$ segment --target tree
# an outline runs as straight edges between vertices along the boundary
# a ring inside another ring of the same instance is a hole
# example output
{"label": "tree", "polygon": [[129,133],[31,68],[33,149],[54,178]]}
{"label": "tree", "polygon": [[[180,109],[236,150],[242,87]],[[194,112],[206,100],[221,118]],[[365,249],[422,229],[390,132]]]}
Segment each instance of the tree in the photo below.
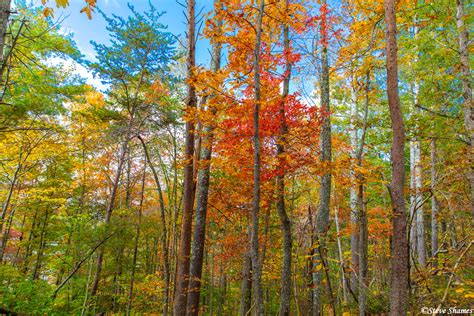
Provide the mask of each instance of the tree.
{"label": "tree", "polygon": [[[158,20],[162,13],[157,12],[155,8],[151,7],[149,12],[143,15],[135,11],[133,7],[129,6],[133,15],[126,20],[118,17],[109,18],[104,15],[109,24],[108,29],[114,41],[110,47],[101,44],[93,43],[97,56],[98,62],[89,64],[91,68],[102,77],[105,83],[113,84],[110,93],[113,101],[115,101],[119,112],[120,121],[116,131],[122,139],[121,141],[116,170],[114,176],[110,195],[105,214],[105,223],[106,227],[110,225],[111,218],[115,205],[118,188],[131,139],[135,137],[137,124],[143,119],[145,109],[150,106],[143,99],[143,93],[152,83],[153,76],[164,79],[168,74],[168,64],[175,51],[170,47],[174,43],[169,33],[160,31],[165,27]],[[101,276],[102,265],[104,254],[104,247],[100,247],[97,262],[94,280],[91,289],[91,296],[96,296]],[[135,58],[140,60],[136,63]]]}
{"label": "tree", "polygon": [[405,171],[404,170],[404,148],[405,140],[403,119],[398,92],[398,66],[397,62],[396,19],[395,2],[392,0],[385,0],[386,45],[387,93],[393,134],[391,155],[392,163],[392,179],[389,187],[392,204],[392,218],[393,232],[391,250],[391,268],[390,315],[406,315],[407,311],[408,270],[408,266],[406,230],[406,216],[405,211],[404,188]]}
{"label": "tree", "polygon": [[258,13],[256,25],[256,33],[254,55],[253,65],[254,77],[254,92],[253,133],[253,152],[254,156],[253,167],[253,195],[252,208],[251,251],[252,273],[252,283],[255,307],[253,315],[263,315],[263,295],[261,283],[261,262],[259,254],[259,241],[258,237],[259,225],[259,219],[261,186],[260,170],[261,156],[260,123],[260,111],[261,93],[260,70],[261,39],[263,18],[265,6],[265,0],[258,1]]}
{"label": "tree", "polygon": [[[285,158],[284,160],[286,139],[285,138],[287,133],[285,103],[289,93],[290,80],[291,72],[290,47],[289,28],[288,24],[283,24],[283,43],[284,55],[286,56],[284,74],[282,94],[281,108],[279,112],[279,117],[280,133],[277,145],[277,155],[279,155],[279,160],[280,168],[279,173],[276,178],[277,186],[277,207],[283,233],[283,264],[281,276],[281,299],[279,315],[290,315],[291,297],[292,281],[291,283],[292,242],[291,221],[287,213],[285,205]],[[285,0],[285,10],[288,11],[289,1]]]}
{"label": "tree", "polygon": [[[328,9],[326,1],[323,1],[320,9],[321,19],[320,33],[322,46],[321,57],[320,97],[320,106],[326,115],[323,124],[321,134],[321,161],[324,165],[325,171],[321,178],[321,182],[319,198],[319,203],[315,229],[316,241],[316,262],[317,266],[314,273],[313,279],[314,284],[313,315],[320,315],[322,310],[321,294],[322,290],[323,270],[325,269],[324,256],[324,239],[329,227],[329,218],[331,191],[331,125],[330,121],[329,70],[328,33],[327,20]],[[331,297],[333,293],[328,293]]]}
{"label": "tree", "polygon": [[187,28],[187,57],[186,61],[187,89],[186,110],[190,116],[186,123],[185,157],[186,161],[184,168],[184,188],[183,205],[182,226],[180,240],[180,253],[178,259],[175,285],[174,312],[176,316],[186,315],[186,308],[189,280],[190,258],[192,227],[192,218],[194,203],[194,173],[193,162],[195,142],[194,135],[195,128],[192,116],[192,112],[196,106],[196,91],[192,80],[195,63],[195,0],[187,0],[187,17],[188,21]]}
{"label": "tree", "polygon": [[[211,94],[208,98],[206,95],[201,103],[201,107],[207,103],[208,109],[211,115],[210,121],[205,124],[201,141],[199,160],[200,163],[205,165],[198,170],[197,181],[197,196],[193,242],[192,243],[192,255],[190,265],[190,272],[189,291],[187,303],[187,313],[191,315],[198,315],[199,311],[199,306],[204,252],[206,231],[206,220],[208,205],[209,187],[213,140],[214,140],[213,134],[215,126],[214,119],[215,121],[217,111],[215,102],[219,100],[213,100],[216,94]],[[219,71],[221,62],[221,50],[222,46],[218,38],[222,32],[222,20],[219,16],[221,8],[219,1],[215,1],[214,8],[217,19],[215,30],[216,35],[212,47],[211,64],[210,71],[215,75]]]}
{"label": "tree", "polygon": [[468,157],[471,167],[468,171],[468,177],[470,182],[471,194],[471,204],[473,220],[474,220],[474,172],[473,168],[474,154],[474,107],[472,101],[471,74],[469,58],[468,39],[468,27],[465,23],[464,2],[463,0],[456,0],[456,18],[458,30],[459,51],[461,64],[461,72],[463,107],[465,128],[467,133],[468,140],[471,146],[468,152]]}

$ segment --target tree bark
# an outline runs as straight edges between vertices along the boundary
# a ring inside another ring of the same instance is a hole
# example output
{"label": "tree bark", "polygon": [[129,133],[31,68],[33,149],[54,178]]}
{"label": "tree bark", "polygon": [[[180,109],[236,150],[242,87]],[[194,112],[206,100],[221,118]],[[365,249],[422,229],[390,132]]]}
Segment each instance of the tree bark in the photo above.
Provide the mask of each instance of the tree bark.
{"label": "tree bark", "polygon": [[[195,141],[194,134],[195,125],[192,119],[186,122],[186,127],[185,154],[186,162],[184,166],[184,183],[182,227],[180,238],[180,245],[175,283],[174,312],[174,316],[185,316],[189,281],[190,259],[192,228],[192,218],[194,202],[194,186],[193,175],[194,145]],[[195,108],[197,103],[195,87],[191,82],[195,65],[195,0],[187,0],[187,17],[188,21],[187,34],[187,78],[188,82],[187,87],[187,94],[186,107],[189,112]]]}
{"label": "tree bark", "polygon": [[438,250],[438,218],[437,220],[438,214],[438,202],[435,195],[436,189],[436,176],[437,178],[436,169],[437,156],[436,149],[436,142],[433,137],[431,140],[431,195],[432,193],[431,202],[431,256],[433,261],[432,263],[435,268],[437,266],[437,262],[436,258]]}
{"label": "tree bark", "polygon": [[467,171],[470,184],[471,194],[471,209],[472,219],[474,222],[474,106],[472,102],[472,89],[471,85],[472,77],[469,59],[469,33],[469,27],[465,25],[464,0],[456,0],[456,18],[457,22],[459,47],[461,65],[462,85],[462,95],[465,127],[467,132],[470,143],[470,147],[468,150],[468,156],[469,166]]}
{"label": "tree bark", "polygon": [[263,303],[263,294],[261,284],[261,262],[259,256],[259,242],[258,237],[260,202],[260,175],[261,155],[260,132],[260,124],[259,120],[261,96],[260,69],[260,59],[261,41],[264,7],[264,0],[259,0],[258,5],[258,12],[256,30],[255,48],[254,55],[254,102],[253,125],[254,131],[253,135],[254,155],[253,193],[252,214],[251,244],[252,280],[254,303],[253,314],[259,316],[264,314]]}
{"label": "tree bark", "polygon": [[416,262],[412,260],[416,259],[417,247],[417,237],[416,214],[416,196],[415,191],[416,193],[415,178],[415,149],[414,142],[410,142],[409,148],[410,152],[410,204],[410,214],[408,222],[410,231],[409,232],[409,254],[412,261],[409,262]]}
{"label": "tree bark", "polygon": [[[189,292],[187,302],[187,311],[188,315],[193,315],[197,316],[199,313],[199,305],[204,252],[206,228],[206,221],[207,213],[211,162],[214,124],[213,122],[207,122],[204,128],[204,134],[202,138],[199,160],[206,165],[198,170],[197,197],[197,202],[195,218],[194,235],[192,245],[192,253],[190,269]],[[211,71],[216,74],[220,67],[221,55],[221,43],[215,39],[212,45]],[[222,19],[218,18],[217,25],[219,35],[222,25]],[[214,117],[216,113],[215,107],[214,107],[210,109]],[[218,14],[220,9],[216,2],[216,14]],[[201,103],[204,107],[205,102]]]}
{"label": "tree bark", "polygon": [[400,105],[398,90],[398,76],[397,53],[395,0],[385,0],[385,21],[387,26],[386,33],[386,52],[387,86],[388,101],[393,135],[391,155],[392,161],[392,179],[389,187],[391,197],[393,217],[392,222],[391,269],[390,310],[390,315],[397,316],[406,315],[407,311],[408,267],[408,257],[406,232],[407,226],[405,209],[404,188],[405,173],[404,166],[404,153],[405,137],[403,117]]}
{"label": "tree bark", "polygon": [[[287,129],[285,115],[285,107],[286,99],[289,93],[289,88],[291,73],[291,62],[289,59],[290,47],[289,28],[286,23],[283,27],[284,45],[284,50],[286,58],[285,63],[285,72],[283,84],[282,99],[279,116],[280,122],[280,133],[277,145],[277,152],[280,171],[276,178],[277,186],[277,208],[283,234],[283,264],[281,278],[281,285],[280,300],[279,315],[290,316],[291,296],[292,285],[291,278],[292,246],[292,241],[291,222],[286,210],[285,203],[285,160],[284,156],[285,150]],[[285,5],[288,11],[289,0],[286,0]]]}
{"label": "tree bark", "polygon": [[[350,210],[351,232],[351,263],[352,267],[351,276],[351,286],[353,291],[357,294],[358,288],[359,255],[359,218],[358,220],[359,213],[357,200],[358,196],[356,183],[350,186]],[[358,115],[357,114],[357,98],[356,93],[354,90],[351,102],[350,132],[351,154],[351,158],[353,161],[351,172],[352,179],[356,182],[356,173],[354,167],[356,163],[358,143],[357,136],[357,130],[356,123]]]}
{"label": "tree bark", "polygon": [[[324,239],[329,227],[330,196],[331,194],[331,155],[332,157],[331,140],[330,109],[329,80],[329,65],[327,41],[327,23],[326,18],[321,18],[321,36],[323,44],[321,55],[321,66],[322,70],[320,82],[320,88],[321,92],[320,99],[322,110],[325,116],[322,127],[321,136],[321,162],[326,170],[321,179],[321,183],[319,195],[319,209],[316,220],[316,245],[320,250],[315,252],[317,266],[313,274],[314,297],[313,300],[313,315],[319,316],[322,312],[322,305],[321,298],[322,294],[323,264],[324,258],[320,255],[324,249]],[[328,6],[325,0],[321,2],[323,6]]]}
{"label": "tree bark", "polygon": [[[252,265],[251,258],[250,247],[249,247],[243,257],[242,274],[241,290],[239,315],[244,316],[248,315],[248,313],[251,307],[252,287]],[[248,236],[250,241],[251,230],[249,226]]]}
{"label": "tree bark", "polygon": [[[411,231],[416,233],[416,237],[413,237],[413,242],[416,242],[416,253],[420,266],[426,266],[426,248],[425,235],[424,220],[422,184],[422,175],[421,152],[421,143],[419,135],[419,127],[417,123],[415,125],[415,133],[413,141],[410,143],[411,153],[413,154],[411,172],[412,193],[413,197],[412,202],[413,204],[411,208],[413,210],[415,217],[415,229]],[[414,91],[414,107],[415,105],[414,113],[418,114],[419,110],[418,104],[420,85],[416,77],[413,89]],[[413,36],[415,40],[419,32],[419,22],[417,17],[415,15],[413,31]]]}
{"label": "tree bark", "polygon": [[426,266],[426,251],[425,232],[424,215],[423,206],[422,183],[422,176],[421,153],[421,143],[419,139],[416,139],[415,144],[415,157],[414,161],[415,165],[414,167],[415,171],[415,185],[416,193],[415,203],[416,209],[416,228],[417,238],[416,236],[417,244],[417,255],[420,266]]}
{"label": "tree bark", "polygon": [[[368,276],[368,217],[366,203],[364,196],[364,184],[366,180],[363,174],[359,174],[357,177],[358,187],[357,204],[359,209],[358,213],[359,227],[359,238],[358,242],[359,264],[358,279],[359,285],[358,299],[359,311],[359,315],[364,316],[367,312]],[[370,72],[368,71],[366,75],[365,98],[365,108],[363,118],[363,125],[362,134],[356,156],[358,166],[361,167],[363,157],[367,127],[369,101],[370,81]]]}
{"label": "tree bark", "polygon": [[8,26],[8,21],[10,16],[11,10],[11,0],[0,0],[0,81],[2,89],[5,83],[3,79],[4,70],[6,67],[6,60],[4,52],[5,50],[5,40],[7,32]]}
{"label": "tree bark", "polygon": [[365,316],[367,307],[368,281],[367,279],[368,275],[368,220],[367,215],[366,204],[364,198],[364,187],[361,181],[359,185],[358,200],[359,210],[359,273],[358,277],[360,286],[359,287],[358,297],[359,313],[360,316]]}

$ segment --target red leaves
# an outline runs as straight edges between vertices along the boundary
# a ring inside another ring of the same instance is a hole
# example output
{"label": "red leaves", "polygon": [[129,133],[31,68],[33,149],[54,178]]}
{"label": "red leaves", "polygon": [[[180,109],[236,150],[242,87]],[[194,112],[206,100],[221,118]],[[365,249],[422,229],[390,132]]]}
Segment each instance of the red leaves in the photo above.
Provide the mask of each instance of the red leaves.
{"label": "red leaves", "polygon": [[337,20],[335,15],[333,15],[328,5],[325,3],[320,5],[318,15],[308,17],[306,20],[307,27],[315,28],[319,26],[319,42],[322,46],[327,47],[331,38],[339,38],[341,34],[341,30],[334,27],[337,25]]}

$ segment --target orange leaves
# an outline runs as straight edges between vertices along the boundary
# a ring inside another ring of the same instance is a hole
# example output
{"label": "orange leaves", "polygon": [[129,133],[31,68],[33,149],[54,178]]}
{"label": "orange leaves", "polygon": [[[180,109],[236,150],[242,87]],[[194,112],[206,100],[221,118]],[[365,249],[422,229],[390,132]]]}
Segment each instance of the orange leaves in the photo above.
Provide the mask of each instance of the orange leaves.
{"label": "orange leaves", "polygon": [[46,17],[51,17],[55,16],[53,14],[53,9],[49,7],[45,7],[43,10],[43,15]]}
{"label": "orange leaves", "polygon": [[377,239],[383,240],[387,238],[391,235],[392,231],[392,225],[389,216],[391,213],[391,209],[385,209],[380,206],[378,206],[368,210],[368,226],[369,238],[379,240]]}
{"label": "orange leaves", "polygon": [[[85,0],[86,4],[80,11],[82,13],[86,13],[89,19],[92,19],[92,12],[93,14],[95,7],[96,9],[96,1],[98,0]],[[54,13],[53,8],[47,6],[49,0],[41,0],[42,5],[46,7],[43,10],[43,15],[46,17],[53,17]],[[69,0],[55,0],[56,7],[59,8],[66,8],[69,4]]]}
{"label": "orange leaves", "polygon": [[96,6],[96,0],[85,0],[87,5],[81,9],[80,13],[86,13],[89,19],[92,19],[92,11],[93,13]]}

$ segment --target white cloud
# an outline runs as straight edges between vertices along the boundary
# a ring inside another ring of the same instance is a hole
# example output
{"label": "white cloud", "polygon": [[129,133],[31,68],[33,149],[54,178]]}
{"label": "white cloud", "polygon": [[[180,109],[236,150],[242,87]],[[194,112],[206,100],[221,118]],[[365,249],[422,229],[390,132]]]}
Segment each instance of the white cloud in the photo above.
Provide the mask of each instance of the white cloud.
{"label": "white cloud", "polygon": [[86,83],[92,86],[100,91],[105,91],[108,87],[107,85],[103,84],[99,78],[94,78],[94,77],[91,71],[82,65],[71,59],[66,59],[58,57],[53,57],[48,60],[48,63],[55,66],[61,65],[62,68],[68,71],[70,71],[74,74],[79,75],[80,77],[85,79]]}

